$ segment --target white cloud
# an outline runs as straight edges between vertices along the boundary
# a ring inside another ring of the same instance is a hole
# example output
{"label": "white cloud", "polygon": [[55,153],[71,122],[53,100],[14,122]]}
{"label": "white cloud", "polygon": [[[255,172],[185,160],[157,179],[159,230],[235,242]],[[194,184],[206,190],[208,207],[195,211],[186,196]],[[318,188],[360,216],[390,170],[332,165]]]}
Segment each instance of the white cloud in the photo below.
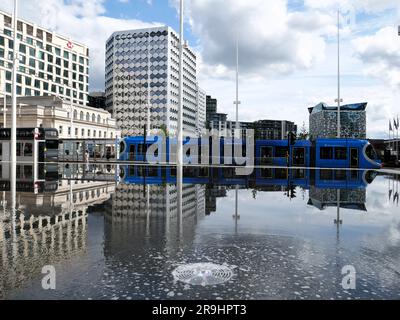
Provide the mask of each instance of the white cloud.
{"label": "white cloud", "polygon": [[358,57],[363,61],[366,67],[365,71],[368,75],[382,79],[392,86],[398,86],[400,89],[400,38],[398,35],[397,28],[391,27],[387,27],[380,30],[375,35],[361,37],[353,41]]}
{"label": "white cloud", "polygon": [[[192,30],[198,37],[203,61],[208,66],[202,71],[209,71],[209,76],[222,75],[223,71],[229,72],[235,65],[235,50],[236,38],[239,42],[241,58],[240,62],[241,72],[254,76],[263,75],[287,74],[299,69],[307,69],[323,58],[325,47],[325,41],[318,32],[327,19],[326,15],[320,17],[310,16],[302,16],[302,13],[290,14],[287,9],[286,1],[280,0],[269,2],[262,0],[245,1],[237,0],[224,1],[206,0],[191,0],[187,6],[187,12]],[[312,23],[316,30],[308,28]]]}

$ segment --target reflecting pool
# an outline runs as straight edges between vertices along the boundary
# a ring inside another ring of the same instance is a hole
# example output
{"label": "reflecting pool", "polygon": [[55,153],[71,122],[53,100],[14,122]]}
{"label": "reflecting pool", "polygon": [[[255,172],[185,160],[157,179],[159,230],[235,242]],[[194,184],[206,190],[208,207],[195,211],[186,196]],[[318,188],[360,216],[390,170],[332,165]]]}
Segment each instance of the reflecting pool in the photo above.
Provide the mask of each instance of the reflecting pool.
{"label": "reflecting pool", "polygon": [[[2,164],[0,187],[0,299],[383,299],[400,299],[400,242],[399,175],[374,171],[313,170],[284,168],[259,168],[250,177],[236,176],[232,169],[186,167],[184,173],[182,199],[182,208],[178,207],[175,168],[135,166],[85,166],[69,164],[40,165],[38,169],[29,164],[18,164],[14,183],[10,177],[9,165]],[[45,290],[42,285],[44,266],[55,266],[56,289]]]}

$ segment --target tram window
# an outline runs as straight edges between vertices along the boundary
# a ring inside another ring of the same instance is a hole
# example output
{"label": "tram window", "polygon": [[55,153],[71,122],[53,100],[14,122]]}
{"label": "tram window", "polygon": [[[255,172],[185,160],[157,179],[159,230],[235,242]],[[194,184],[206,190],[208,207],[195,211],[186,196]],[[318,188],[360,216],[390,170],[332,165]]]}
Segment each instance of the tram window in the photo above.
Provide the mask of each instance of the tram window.
{"label": "tram window", "polygon": [[320,152],[320,158],[323,159],[332,159],[333,157],[333,148],[331,147],[321,147]]}
{"label": "tram window", "polygon": [[33,147],[32,143],[25,143],[24,148],[24,156],[32,156],[33,154]]}
{"label": "tram window", "polygon": [[261,177],[264,178],[272,178],[272,173],[273,175],[272,169],[268,168],[266,169],[261,169]]}
{"label": "tram window", "polygon": [[351,180],[358,180],[358,171],[356,170],[352,170],[351,173]]}
{"label": "tram window", "polygon": [[2,143],[0,143],[0,156],[2,156]]}
{"label": "tram window", "polygon": [[275,169],[275,178],[278,179],[287,179],[287,169]]}
{"label": "tram window", "polygon": [[323,180],[332,180],[332,170],[321,170],[320,173],[320,179]]}
{"label": "tram window", "polygon": [[337,180],[341,181],[346,180],[346,171],[342,170],[335,170],[334,172],[335,180]]}
{"label": "tram window", "polygon": [[129,160],[135,160],[135,145],[130,145],[129,150],[129,152],[128,157],[129,155]]}
{"label": "tram window", "polygon": [[335,148],[335,159],[338,160],[346,160],[347,158],[347,148],[343,147],[339,147]]}
{"label": "tram window", "polygon": [[261,147],[260,150],[260,154],[261,158],[271,158],[273,157],[272,148],[273,147]]}
{"label": "tram window", "polygon": [[288,153],[288,147],[279,147],[279,146],[275,148],[275,157],[286,157]]}

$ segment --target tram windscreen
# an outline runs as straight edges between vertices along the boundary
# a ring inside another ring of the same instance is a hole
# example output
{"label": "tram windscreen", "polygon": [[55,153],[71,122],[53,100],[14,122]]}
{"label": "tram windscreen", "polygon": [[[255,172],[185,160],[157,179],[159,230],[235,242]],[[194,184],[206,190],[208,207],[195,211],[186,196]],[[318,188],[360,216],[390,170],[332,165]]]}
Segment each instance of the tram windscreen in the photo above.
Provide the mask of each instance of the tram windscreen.
{"label": "tram windscreen", "polygon": [[376,152],[373,147],[372,145],[368,145],[366,149],[366,155],[369,159],[373,160],[377,160],[377,156]]}

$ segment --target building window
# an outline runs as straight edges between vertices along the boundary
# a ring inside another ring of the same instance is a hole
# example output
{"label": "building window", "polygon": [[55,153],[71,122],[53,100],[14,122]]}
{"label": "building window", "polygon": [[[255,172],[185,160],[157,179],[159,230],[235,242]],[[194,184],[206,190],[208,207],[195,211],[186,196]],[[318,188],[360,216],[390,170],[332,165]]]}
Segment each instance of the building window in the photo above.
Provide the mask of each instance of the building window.
{"label": "building window", "polygon": [[92,115],[92,122],[95,122],[96,121],[96,117],[94,113]]}
{"label": "building window", "polygon": [[74,110],[73,116],[75,120],[76,118],[77,120],[77,110]]}
{"label": "building window", "polygon": [[63,127],[61,126],[59,126],[59,135],[62,135],[63,133]]}
{"label": "building window", "polygon": [[89,138],[91,136],[91,132],[89,128],[88,130],[88,133],[87,134]]}
{"label": "building window", "polygon": [[75,135],[77,138],[78,134],[78,128],[75,128]]}
{"label": "building window", "polygon": [[93,137],[96,138],[96,130],[93,130]]}
{"label": "building window", "polygon": [[89,112],[87,112],[86,117],[86,121],[90,121],[90,116]]}
{"label": "building window", "polygon": [[97,117],[97,123],[101,123],[101,118],[99,114]]}
{"label": "building window", "polygon": [[84,137],[84,129],[81,129],[81,136]]}
{"label": "building window", "polygon": [[71,127],[68,127],[68,135],[71,135]]}

